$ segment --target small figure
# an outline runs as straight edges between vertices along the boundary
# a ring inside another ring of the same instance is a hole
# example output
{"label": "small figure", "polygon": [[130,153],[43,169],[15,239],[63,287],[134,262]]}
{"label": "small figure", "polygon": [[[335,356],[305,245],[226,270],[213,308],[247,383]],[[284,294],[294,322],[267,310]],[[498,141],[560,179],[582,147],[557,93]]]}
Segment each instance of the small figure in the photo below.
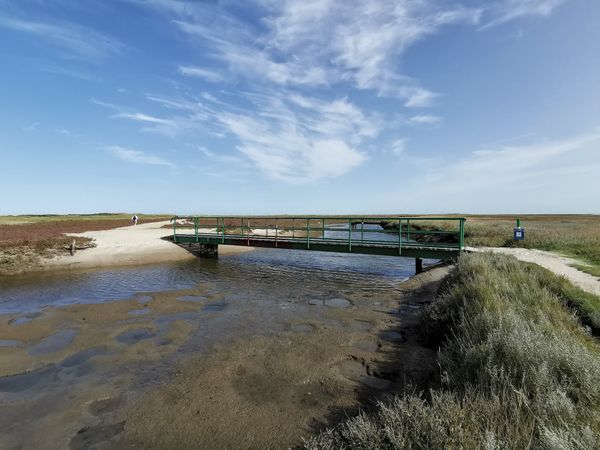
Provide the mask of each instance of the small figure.
{"label": "small figure", "polygon": [[133,215],[132,219],[131,219],[133,223],[134,226],[137,225],[138,220],[138,216],[137,215]]}

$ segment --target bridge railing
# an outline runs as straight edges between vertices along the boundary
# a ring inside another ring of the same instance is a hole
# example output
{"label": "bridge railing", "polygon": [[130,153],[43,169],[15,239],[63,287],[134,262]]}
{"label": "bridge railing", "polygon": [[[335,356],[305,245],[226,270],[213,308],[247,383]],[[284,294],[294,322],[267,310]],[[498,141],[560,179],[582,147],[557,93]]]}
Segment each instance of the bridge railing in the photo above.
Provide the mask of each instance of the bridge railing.
{"label": "bridge railing", "polygon": [[464,228],[465,218],[454,217],[349,217],[331,216],[327,217],[303,216],[228,216],[177,216],[173,219],[173,240],[177,241],[184,237],[188,242],[192,236],[197,243],[210,237],[211,243],[224,243],[238,240],[246,240],[249,246],[251,241],[264,240],[273,241],[275,246],[280,242],[305,243],[308,250],[311,244],[321,243],[347,245],[351,251],[352,246],[373,246],[398,247],[400,254],[402,247],[426,247],[461,251],[464,247]]}

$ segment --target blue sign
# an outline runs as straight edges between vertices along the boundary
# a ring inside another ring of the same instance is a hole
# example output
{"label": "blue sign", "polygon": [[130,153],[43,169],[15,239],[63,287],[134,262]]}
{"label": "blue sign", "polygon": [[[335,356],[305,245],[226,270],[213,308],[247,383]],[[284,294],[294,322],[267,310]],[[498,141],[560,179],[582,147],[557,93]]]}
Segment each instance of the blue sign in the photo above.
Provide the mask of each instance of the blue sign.
{"label": "blue sign", "polygon": [[518,227],[514,228],[514,239],[515,241],[524,240],[525,236],[525,231],[523,227]]}

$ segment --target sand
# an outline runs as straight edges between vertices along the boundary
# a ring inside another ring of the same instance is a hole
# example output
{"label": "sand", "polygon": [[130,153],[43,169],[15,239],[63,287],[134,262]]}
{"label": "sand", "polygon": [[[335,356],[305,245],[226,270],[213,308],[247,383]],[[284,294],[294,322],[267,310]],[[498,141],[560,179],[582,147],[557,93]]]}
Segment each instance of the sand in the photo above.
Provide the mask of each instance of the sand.
{"label": "sand", "polygon": [[533,263],[537,264],[560,276],[564,276],[573,284],[590,293],[600,295],[600,279],[590,274],[581,271],[572,266],[579,264],[583,264],[581,261],[551,252],[533,249],[517,248],[504,248],[482,247],[477,248],[469,247],[466,251],[479,252],[483,252],[488,251],[513,256],[522,261]]}
{"label": "sand", "polygon": [[[87,268],[107,266],[118,266],[168,262],[194,259],[195,256],[186,250],[162,238],[170,235],[170,230],[162,227],[170,221],[162,221],[101,231],[93,231],[69,235],[92,238],[97,247],[78,251],[73,256],[67,255],[45,261],[45,267],[50,268]],[[224,255],[249,251],[249,248],[221,245],[219,249],[219,254]]]}

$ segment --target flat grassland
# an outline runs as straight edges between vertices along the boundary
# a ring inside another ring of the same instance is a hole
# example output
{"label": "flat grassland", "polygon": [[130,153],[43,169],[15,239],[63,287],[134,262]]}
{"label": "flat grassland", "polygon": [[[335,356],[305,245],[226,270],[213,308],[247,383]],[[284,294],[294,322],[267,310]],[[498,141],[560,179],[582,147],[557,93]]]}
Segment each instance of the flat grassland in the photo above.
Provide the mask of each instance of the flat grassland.
{"label": "flat grassland", "polygon": [[[576,267],[595,276],[600,276],[600,215],[464,215],[467,219],[465,226],[465,245],[475,247],[517,247],[535,249],[557,252],[577,259],[583,262]],[[434,226],[446,230],[456,230],[456,224],[448,222],[438,222],[433,225],[429,222],[421,222],[415,221],[414,225],[418,227],[427,228]],[[521,218],[521,224],[525,229],[525,241],[513,241],[513,229],[516,225],[516,217]]]}
{"label": "flat grassland", "polygon": [[[88,231],[105,230],[131,225],[130,214],[93,214],[91,215],[43,215],[21,216],[0,216],[0,275],[18,273],[39,267],[43,258],[51,258],[68,252],[73,238],[66,236],[66,233],[80,233]],[[139,215],[140,223],[165,220],[172,216],[165,215]],[[85,248],[93,245],[90,238],[76,237],[75,241],[77,248]]]}

